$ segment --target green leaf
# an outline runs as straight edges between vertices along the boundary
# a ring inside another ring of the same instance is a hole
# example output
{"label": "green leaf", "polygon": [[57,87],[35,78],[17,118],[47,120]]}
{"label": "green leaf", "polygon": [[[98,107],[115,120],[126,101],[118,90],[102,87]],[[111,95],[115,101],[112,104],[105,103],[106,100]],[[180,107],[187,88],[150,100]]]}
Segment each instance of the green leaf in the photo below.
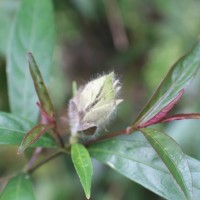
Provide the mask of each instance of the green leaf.
{"label": "green leaf", "polygon": [[172,175],[184,193],[187,198],[188,199],[192,199],[192,179],[190,171],[187,160],[184,154],[176,142],[170,137],[166,134],[163,133],[156,130],[144,128],[145,129],[141,129],[142,132],[161,158],[166,165]]}
{"label": "green leaf", "polygon": [[54,118],[54,108],[52,103],[45,85],[41,74],[36,62],[31,52],[28,52],[27,56],[29,64],[29,67],[34,84],[37,94],[41,104],[42,108],[51,120]]}
{"label": "green leaf", "polygon": [[32,183],[30,178],[29,175],[23,174],[19,174],[21,175],[18,175],[9,180],[9,181],[4,190],[1,196],[0,195],[0,200],[35,200],[35,198]]}
{"label": "green leaf", "polygon": [[91,185],[93,172],[93,168],[91,160],[89,154],[87,150],[83,145],[79,144],[75,143],[77,144],[73,144],[71,148],[71,152],[72,160],[78,175],[80,179],[80,181],[84,189],[87,199],[91,198],[90,197],[91,189]]}
{"label": "green leaf", "polygon": [[34,55],[40,67],[41,65],[41,72],[43,76],[46,83],[48,82],[51,64],[51,62],[54,44],[54,20],[52,2],[49,0],[21,0],[19,9],[14,22],[9,39],[8,43],[7,62],[7,68],[8,82],[9,94],[10,106],[13,113],[23,117],[29,119],[35,123],[38,118],[38,110],[36,106],[37,96],[34,88],[32,83],[27,61],[26,60],[26,52],[31,51]]}
{"label": "green leaf", "polygon": [[200,64],[200,39],[190,52],[178,60],[172,67],[169,71],[165,78],[163,80],[158,88],[142,111],[137,118],[135,124],[139,126],[140,127],[144,127],[155,123],[158,121],[168,113],[179,100],[181,97],[185,89],[190,83],[195,76],[199,68]]}
{"label": "green leaf", "polygon": [[[91,156],[96,159],[108,165],[113,169],[117,171],[125,176],[130,179],[138,183],[157,194],[166,199],[172,199],[181,200],[186,199],[181,189],[178,185],[165,165],[151,146],[145,141],[139,141],[131,139],[127,136],[128,139],[118,138],[102,141],[89,146],[88,150]],[[198,200],[200,193],[200,184],[199,180],[200,176],[200,162],[193,159],[189,159],[189,164],[192,175],[193,181],[194,179],[193,186],[193,199]]]}
{"label": "green leaf", "polygon": [[50,129],[52,128],[52,125],[48,124],[39,124],[34,127],[27,133],[23,139],[21,144],[18,150],[18,154],[20,154],[27,148],[32,144],[36,142],[40,137]]}
{"label": "green leaf", "polygon": [[75,81],[73,81],[72,84],[72,96],[74,97],[76,94],[78,90],[77,82]]}
{"label": "green leaf", "polygon": [[[14,115],[2,112],[0,112],[0,144],[11,144],[20,145],[23,139],[23,138],[26,134],[34,125],[34,124],[30,122],[19,117],[14,116]],[[36,142],[31,146],[37,147],[41,146],[42,147],[56,147],[56,144],[54,140],[47,134],[45,134]]]}
{"label": "green leaf", "polygon": [[[9,0],[1,0],[0,3],[0,37],[0,55],[4,57],[5,57],[6,53],[8,37],[10,29],[10,24],[12,23],[13,19],[13,15],[16,10],[17,10],[17,6],[18,2],[17,1]],[[8,6],[11,5],[13,6]]]}

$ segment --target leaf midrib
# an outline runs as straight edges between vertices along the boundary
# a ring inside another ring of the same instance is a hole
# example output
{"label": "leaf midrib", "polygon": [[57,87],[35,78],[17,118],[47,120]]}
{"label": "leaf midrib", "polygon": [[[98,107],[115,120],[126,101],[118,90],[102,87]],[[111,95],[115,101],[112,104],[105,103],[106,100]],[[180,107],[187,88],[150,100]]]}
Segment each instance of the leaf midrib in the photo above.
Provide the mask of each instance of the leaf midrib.
{"label": "leaf midrib", "polygon": [[[183,191],[186,196],[186,197],[190,197],[190,196],[187,191],[187,189],[185,191],[185,188],[186,188],[188,188],[185,184],[184,178],[183,177],[179,170],[178,171],[176,170],[178,173],[179,177],[181,177],[182,183],[184,186],[185,187],[184,189],[181,187],[183,186],[180,186],[173,174],[172,172],[171,174],[171,171],[168,167],[168,169],[170,172],[170,173],[174,178],[176,182]],[[161,143],[154,137],[154,140],[162,151],[167,158],[171,160],[167,153],[168,152],[164,149],[166,148],[161,148],[163,147]],[[175,165],[174,160],[172,160],[173,167],[176,169],[176,163]],[[164,159],[162,159],[162,157],[158,155],[164,163],[166,163]],[[144,132],[148,135],[150,135],[146,132]],[[149,136],[150,138],[152,137],[150,136]],[[156,152],[158,153],[157,150]],[[187,160],[186,157],[185,159]]]}
{"label": "leaf midrib", "polygon": [[21,175],[18,179],[17,183],[16,192],[16,200],[18,199],[18,196],[20,192],[20,187],[23,177]]}
{"label": "leaf midrib", "polygon": [[[85,189],[87,190],[88,189],[88,185],[86,179],[87,175],[86,174],[85,168],[84,166],[83,168],[84,174],[84,180],[86,187]],[[82,165],[83,166],[83,163],[82,159],[80,158],[82,158],[81,153],[78,147],[76,145],[76,149],[79,155],[79,158],[78,158],[80,161]],[[89,192],[87,191],[86,191],[87,193]]]}
{"label": "leaf midrib", "polygon": [[114,152],[110,151],[112,152],[100,149],[94,149],[90,148],[89,151],[92,152],[92,151],[97,152],[103,153],[109,155],[107,154],[111,155],[115,155],[122,158],[132,161],[137,162],[135,163],[139,163],[145,166],[151,167],[152,169],[156,169],[164,173],[167,173],[168,175],[168,172],[157,166],[151,165],[146,162],[143,162],[132,158],[127,156],[125,156],[121,154]]}

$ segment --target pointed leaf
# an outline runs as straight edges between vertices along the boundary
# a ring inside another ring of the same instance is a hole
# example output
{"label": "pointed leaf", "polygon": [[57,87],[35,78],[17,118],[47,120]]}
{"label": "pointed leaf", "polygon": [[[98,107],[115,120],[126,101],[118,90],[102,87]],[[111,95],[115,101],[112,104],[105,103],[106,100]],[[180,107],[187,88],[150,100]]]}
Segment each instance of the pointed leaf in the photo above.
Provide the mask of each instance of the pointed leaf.
{"label": "pointed leaf", "polygon": [[200,64],[200,39],[190,52],[178,60],[171,68],[166,76],[163,80],[158,88],[142,111],[137,118],[135,124],[139,127],[145,127],[150,125],[156,123],[166,116],[169,111],[173,108],[180,99],[184,92],[186,88],[190,83],[195,76],[199,68]]}
{"label": "pointed leaf", "polygon": [[40,137],[50,129],[52,128],[52,125],[46,124],[39,124],[34,127],[27,133],[23,139],[21,144],[18,150],[18,154],[20,154],[27,148],[32,144],[36,142]]}
{"label": "pointed leaf", "polygon": [[184,154],[174,140],[166,134],[164,134],[156,130],[144,128],[145,129],[141,129],[142,132],[161,158],[166,165],[172,175],[184,193],[187,198],[188,199],[192,199],[192,180],[190,171],[187,160]]}
{"label": "pointed leaf", "polygon": [[42,108],[48,116],[52,120],[54,116],[54,108],[50,98],[46,87],[43,80],[42,76],[35,60],[31,52],[28,52],[27,55],[28,60],[29,64],[29,67],[34,84],[35,88],[36,91],[41,104]]}
{"label": "pointed leaf", "polygon": [[11,32],[8,43],[7,62],[7,66],[8,84],[10,105],[12,112],[18,115],[29,119],[35,123],[38,118],[39,111],[35,105],[38,99],[32,82],[26,58],[26,54],[28,51],[32,51],[40,67],[41,65],[41,72],[43,75],[45,82],[47,82],[49,78],[50,69],[54,43],[54,18],[53,14],[52,1],[48,0],[21,0],[18,12],[15,19]]}
{"label": "pointed leaf", "polygon": [[80,181],[84,189],[87,199],[91,198],[90,197],[91,189],[91,185],[93,172],[93,168],[91,160],[89,154],[87,150],[83,145],[79,144],[73,144],[71,150],[71,152],[72,160],[78,175],[80,179]]}
{"label": "pointed leaf", "polygon": [[35,200],[35,196],[34,195],[32,183],[30,178],[29,175],[23,174],[19,174],[21,175],[18,175],[9,180],[9,181],[0,197],[1,200]]}
{"label": "pointed leaf", "polygon": [[[20,145],[24,136],[34,125],[34,124],[30,122],[19,117],[14,116],[14,115],[2,112],[0,112],[0,144],[11,144]],[[42,136],[41,136],[40,140],[39,140],[32,145],[32,146],[37,147],[56,147],[56,144],[54,140],[47,134],[46,134]]]}
{"label": "pointed leaf", "polygon": [[[165,164],[162,161],[152,147],[145,141],[139,141],[128,138],[127,140],[122,138],[102,141],[89,146],[88,150],[91,156],[104,163],[111,167],[113,169],[130,179],[136,182],[155,193],[166,199],[178,200],[182,200],[186,199],[183,192],[171,175]],[[194,193],[194,200],[198,200],[200,193],[200,186],[199,182],[200,174],[200,162],[191,158],[189,161],[189,165],[191,169],[193,179]]]}

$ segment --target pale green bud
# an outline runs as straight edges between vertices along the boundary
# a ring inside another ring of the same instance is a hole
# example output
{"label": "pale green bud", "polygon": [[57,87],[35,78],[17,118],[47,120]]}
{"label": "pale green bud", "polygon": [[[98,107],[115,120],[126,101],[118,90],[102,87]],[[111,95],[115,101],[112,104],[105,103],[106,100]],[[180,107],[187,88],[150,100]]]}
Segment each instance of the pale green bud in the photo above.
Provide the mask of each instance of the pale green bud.
{"label": "pale green bud", "polygon": [[118,104],[122,102],[122,99],[118,99],[119,92],[121,88],[119,80],[115,78],[114,72],[112,72],[107,75],[104,75],[98,78],[91,81],[84,86],[80,87],[75,96],[70,100],[69,107],[69,119],[71,130],[71,134],[75,136],[78,132],[82,132],[86,134],[86,135],[90,135],[96,133],[101,129],[106,127],[105,126],[109,121],[109,120],[116,109]]}

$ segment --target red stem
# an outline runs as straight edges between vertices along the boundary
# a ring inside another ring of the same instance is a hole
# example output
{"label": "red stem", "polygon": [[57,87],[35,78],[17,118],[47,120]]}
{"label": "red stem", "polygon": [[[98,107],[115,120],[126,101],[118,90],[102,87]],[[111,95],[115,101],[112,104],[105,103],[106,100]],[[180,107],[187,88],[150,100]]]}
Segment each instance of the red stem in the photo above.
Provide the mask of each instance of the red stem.
{"label": "red stem", "polygon": [[178,114],[171,116],[164,117],[161,121],[160,121],[156,123],[168,122],[176,120],[192,119],[200,119],[200,113],[190,113],[186,114]]}
{"label": "red stem", "polygon": [[41,112],[42,124],[45,124],[49,122],[50,124],[54,124],[55,123],[53,118],[48,115],[43,109],[39,102],[36,103],[38,107],[39,107]]}
{"label": "red stem", "polygon": [[124,130],[123,130],[116,132],[106,135],[103,136],[93,140],[89,141],[85,143],[83,143],[87,146],[94,143],[104,140],[109,139],[113,137],[119,136],[120,135],[129,134],[135,131],[136,129],[137,131],[137,128],[133,126],[129,127],[128,127]]}
{"label": "red stem", "polygon": [[65,145],[62,139],[62,138],[57,130],[56,125],[54,118],[50,117],[43,109],[39,102],[37,102],[37,106],[40,108],[42,120],[42,123],[48,124],[48,121],[53,127],[52,126],[53,130],[53,131],[57,137],[62,148],[63,146],[63,149]]}

